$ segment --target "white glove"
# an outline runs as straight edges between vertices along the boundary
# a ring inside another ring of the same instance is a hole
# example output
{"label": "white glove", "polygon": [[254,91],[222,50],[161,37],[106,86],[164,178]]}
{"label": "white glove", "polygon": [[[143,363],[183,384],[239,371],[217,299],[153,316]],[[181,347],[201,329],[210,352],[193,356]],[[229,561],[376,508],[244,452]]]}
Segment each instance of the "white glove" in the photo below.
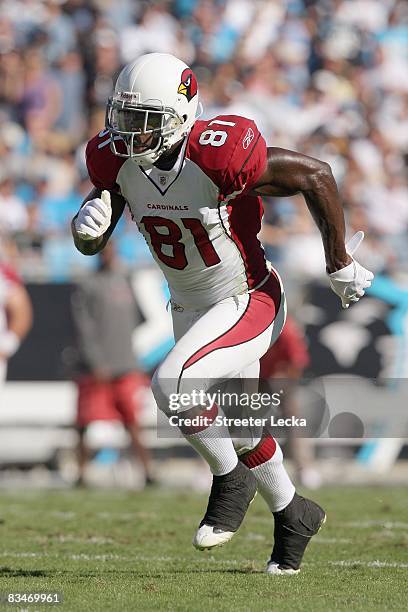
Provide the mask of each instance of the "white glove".
{"label": "white glove", "polygon": [[109,191],[103,190],[100,198],[96,198],[88,201],[80,210],[74,221],[74,225],[77,233],[82,240],[93,240],[103,235],[110,225],[112,212],[111,203],[111,197]]}
{"label": "white glove", "polygon": [[[371,282],[374,277],[373,273],[363,267],[353,257],[353,261],[347,266],[328,275],[331,288],[341,299],[343,308],[348,308],[351,303],[356,302],[365,294],[365,289],[371,286]],[[358,230],[346,245],[346,252],[352,257],[361,243],[364,237],[364,232]]]}

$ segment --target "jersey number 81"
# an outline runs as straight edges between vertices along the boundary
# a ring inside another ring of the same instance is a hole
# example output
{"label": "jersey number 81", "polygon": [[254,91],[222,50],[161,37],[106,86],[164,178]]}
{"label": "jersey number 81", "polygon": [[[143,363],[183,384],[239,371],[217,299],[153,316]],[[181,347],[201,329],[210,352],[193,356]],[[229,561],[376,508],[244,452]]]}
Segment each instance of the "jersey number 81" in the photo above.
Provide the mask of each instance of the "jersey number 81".
{"label": "jersey number 81", "polygon": [[[228,135],[226,131],[216,130],[206,130],[202,132],[199,138],[199,144],[204,145],[210,144],[211,146],[220,147],[226,142]],[[235,126],[235,122],[231,122],[220,120],[212,120],[208,125],[216,124],[221,125]]]}
{"label": "jersey number 81", "polygon": [[[159,260],[168,266],[174,269],[182,270],[187,267],[188,263],[185,253],[185,246],[181,241],[182,235],[182,231],[175,221],[155,216],[144,216],[141,220],[146,230],[149,234],[152,246]],[[212,267],[221,261],[211,242],[205,228],[199,219],[189,218],[181,218],[180,220],[184,227],[190,231],[193,237],[195,244],[206,267]],[[228,136],[227,131],[215,130],[206,130],[199,136],[199,144],[218,147],[224,144]],[[235,126],[235,123],[221,120],[213,120],[208,125],[216,124],[230,126]],[[166,254],[163,250],[164,245],[170,246],[172,250],[172,255]],[[166,232],[164,233],[159,232],[158,227]]]}

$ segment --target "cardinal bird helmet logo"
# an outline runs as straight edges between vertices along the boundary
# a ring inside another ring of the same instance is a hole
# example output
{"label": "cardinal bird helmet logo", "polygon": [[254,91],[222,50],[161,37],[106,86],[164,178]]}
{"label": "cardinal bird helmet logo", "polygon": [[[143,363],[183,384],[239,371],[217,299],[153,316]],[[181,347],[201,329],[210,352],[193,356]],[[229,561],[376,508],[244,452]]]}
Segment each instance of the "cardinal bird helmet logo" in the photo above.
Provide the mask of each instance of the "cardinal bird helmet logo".
{"label": "cardinal bird helmet logo", "polygon": [[181,77],[181,81],[178,89],[178,93],[185,95],[188,101],[188,102],[197,94],[198,88],[196,78],[194,74],[190,68],[187,68],[183,70]]}

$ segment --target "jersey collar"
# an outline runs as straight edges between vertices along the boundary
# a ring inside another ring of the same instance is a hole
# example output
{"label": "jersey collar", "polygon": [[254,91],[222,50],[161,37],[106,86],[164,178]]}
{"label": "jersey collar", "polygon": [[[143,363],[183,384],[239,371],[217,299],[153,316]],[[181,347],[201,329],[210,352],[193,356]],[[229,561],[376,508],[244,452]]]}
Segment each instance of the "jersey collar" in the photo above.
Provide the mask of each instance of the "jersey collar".
{"label": "jersey collar", "polygon": [[147,169],[140,166],[139,167],[148,180],[150,180],[162,195],[164,195],[170,187],[177,179],[183,167],[188,139],[186,136],[175,163],[171,169],[167,170],[163,170],[153,166]]}

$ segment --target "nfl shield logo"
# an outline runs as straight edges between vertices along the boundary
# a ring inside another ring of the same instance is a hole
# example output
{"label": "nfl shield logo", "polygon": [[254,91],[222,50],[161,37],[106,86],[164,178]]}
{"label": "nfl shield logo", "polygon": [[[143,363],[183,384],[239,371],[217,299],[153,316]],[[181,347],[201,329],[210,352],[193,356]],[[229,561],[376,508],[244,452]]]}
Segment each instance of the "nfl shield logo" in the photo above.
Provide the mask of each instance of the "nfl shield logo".
{"label": "nfl shield logo", "polygon": [[160,185],[164,186],[165,184],[166,186],[167,178],[167,177],[162,175],[160,175],[159,178]]}

